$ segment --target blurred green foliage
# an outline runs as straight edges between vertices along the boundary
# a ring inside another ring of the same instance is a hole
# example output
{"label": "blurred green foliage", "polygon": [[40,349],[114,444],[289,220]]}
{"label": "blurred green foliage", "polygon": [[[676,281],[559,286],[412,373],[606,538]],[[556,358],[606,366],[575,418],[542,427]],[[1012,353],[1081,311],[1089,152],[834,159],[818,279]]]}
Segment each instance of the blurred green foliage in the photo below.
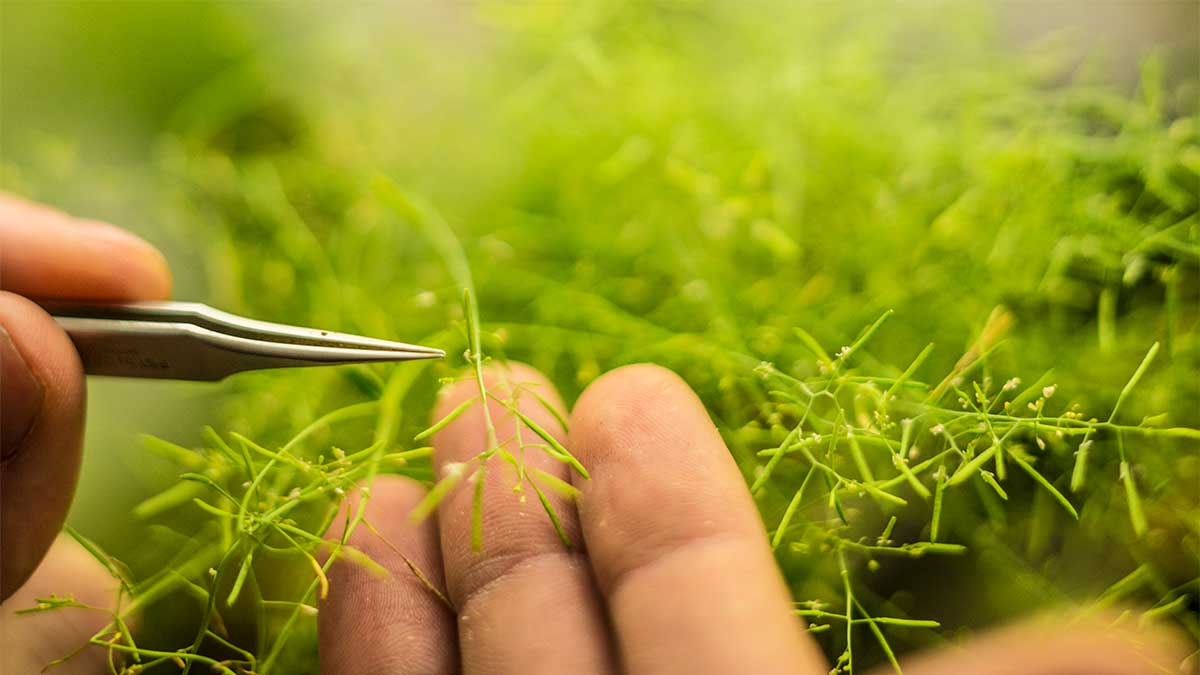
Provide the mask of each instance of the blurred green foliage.
{"label": "blurred green foliage", "polygon": [[[569,401],[607,368],[648,359],[677,370],[700,393],[749,480],[762,474],[760,450],[778,445],[796,419],[774,404],[753,369],[761,360],[802,381],[822,376],[818,360],[792,330],[800,326],[832,355],[888,308],[894,315],[856,356],[856,375],[894,379],[929,342],[936,346],[912,379],[935,385],[951,372],[999,306],[1012,323],[976,373],[980,382],[1035,381],[1053,369],[1053,412],[1107,419],[1125,382],[1155,341],[1162,351],[1121,411],[1119,423],[1145,427],[1200,428],[1200,220],[1200,138],[1196,72],[1173,72],[1163,54],[1146,58],[1136,87],[1117,86],[1067,42],[1044,40],[1018,52],[1006,47],[988,6],[964,3],[910,4],[895,12],[870,3],[601,2],[322,6],[236,3],[6,3],[3,12],[3,184],[9,189],[131,226],[165,246],[186,295],[255,317],[462,348],[460,292],[420,221],[444,218],[463,244],[478,290],[488,353],[527,361],[550,374]],[[1078,525],[1019,471],[1007,478],[1003,503],[971,487],[947,497],[941,540],[969,545],[962,558],[887,561],[857,570],[861,601],[875,608],[972,628],[1058,602],[1092,600],[1134,569],[1143,577],[1124,600],[1154,605],[1183,597],[1182,622],[1200,640],[1196,621],[1200,462],[1195,436],[1136,435],[1124,439],[1150,526],[1142,534],[1131,530],[1114,434],[1097,433],[1087,485],[1068,491],[1076,446],[1057,446],[1038,459],[1040,471],[1081,509]],[[276,448],[330,409],[377,396],[392,371],[382,368],[247,374],[222,385],[216,424]],[[802,540],[778,553],[798,598],[838,602],[837,569]],[[856,506],[855,536],[873,537],[897,514],[896,542],[929,540],[930,504],[909,494],[908,507]],[[418,374],[403,399],[399,444],[426,426],[437,380],[462,368],[459,358]],[[805,475],[802,463],[784,462],[755,494],[772,529]],[[96,536],[143,576],[163,565],[163,551],[97,526]],[[317,432],[311,451],[366,446],[371,420]],[[153,641],[177,646],[195,619],[168,611]],[[943,639],[929,630],[898,629],[897,649],[927,646]],[[123,515],[136,495],[112,496],[120,531],[140,531]],[[167,522],[190,535],[202,518],[182,507]],[[189,422],[160,434],[191,446],[200,426]],[[820,636],[832,656],[845,646],[833,630]],[[313,642],[295,638],[291,657],[302,663]],[[397,189],[418,205],[415,213],[394,207]],[[867,638],[859,662],[883,658]],[[427,466],[407,472],[431,480]]]}

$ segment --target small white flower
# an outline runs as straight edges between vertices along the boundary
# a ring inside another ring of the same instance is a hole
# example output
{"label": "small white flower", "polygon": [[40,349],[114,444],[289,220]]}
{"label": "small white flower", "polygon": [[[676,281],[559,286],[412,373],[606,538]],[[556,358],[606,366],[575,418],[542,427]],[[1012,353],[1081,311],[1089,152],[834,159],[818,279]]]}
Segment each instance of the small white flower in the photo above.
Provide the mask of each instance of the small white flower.
{"label": "small white flower", "polygon": [[1020,385],[1021,381],[1019,377],[1014,377],[1007,381],[1002,387],[1003,391],[1011,391],[1016,389]]}
{"label": "small white flower", "polygon": [[944,433],[945,429],[943,424],[940,423],[935,425],[935,426],[931,428],[931,433],[936,436],[936,435],[940,435]]}
{"label": "small white flower", "polygon": [[1052,397],[1056,391],[1056,385],[1049,385],[1042,388],[1042,393],[1043,397],[1048,399]]}
{"label": "small white flower", "polygon": [[837,352],[836,356],[839,358],[845,358],[850,352],[850,346],[842,346],[840,350]]}

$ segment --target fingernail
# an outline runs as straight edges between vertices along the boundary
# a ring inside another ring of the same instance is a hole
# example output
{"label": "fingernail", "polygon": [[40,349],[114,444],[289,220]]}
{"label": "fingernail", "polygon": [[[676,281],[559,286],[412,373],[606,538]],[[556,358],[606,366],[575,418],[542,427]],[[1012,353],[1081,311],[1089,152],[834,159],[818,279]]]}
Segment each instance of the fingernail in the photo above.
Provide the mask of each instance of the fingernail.
{"label": "fingernail", "polygon": [[28,434],[41,407],[44,396],[43,387],[15,346],[6,330],[0,327],[0,461],[8,459],[17,449]]}

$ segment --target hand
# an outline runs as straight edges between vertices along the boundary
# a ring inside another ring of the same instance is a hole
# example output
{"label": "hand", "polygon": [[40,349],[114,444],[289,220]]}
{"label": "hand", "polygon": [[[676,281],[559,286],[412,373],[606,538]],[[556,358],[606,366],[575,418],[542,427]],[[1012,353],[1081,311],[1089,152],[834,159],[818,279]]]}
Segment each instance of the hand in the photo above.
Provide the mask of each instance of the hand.
{"label": "hand", "polygon": [[[170,290],[170,277],[164,259],[151,245],[111,225],[74,217],[0,193],[0,330],[0,601],[0,673],[36,673],[50,661],[76,649],[83,640],[108,622],[101,612],[53,612],[27,617],[13,617],[14,610],[33,606],[34,598],[70,592],[82,602],[109,608],[115,599],[115,583],[96,561],[69,539],[56,541],[71,501],[80,467],[85,397],[83,371],[72,343],[51,317],[26,297],[116,301],[166,298]],[[103,652],[91,654],[57,672],[102,672]]]}
{"label": "hand", "polygon": [[[485,485],[482,552],[470,550],[472,490],[461,488],[441,503],[436,522],[413,524],[408,515],[425,493],[419,483],[394,477],[375,480],[365,518],[380,534],[359,526],[349,541],[392,572],[385,579],[352,562],[338,561],[331,570],[329,595],[319,608],[321,671],[327,675],[363,675],[371,673],[628,673],[632,675],[728,673],[824,675],[831,668],[792,610],[787,588],[773,559],[754,504],[731,457],[697,397],[678,376],[656,366],[620,368],[596,380],[577,401],[565,440],[555,417],[529,394],[518,400],[524,413],[562,439],[590,473],[590,480],[570,478],[580,492],[577,507],[550,496],[575,549],[565,549],[533,494],[514,494],[515,473],[499,459],[490,462]],[[908,675],[1122,674],[1174,672],[1183,657],[1178,644],[1157,631],[1138,634],[1110,628],[1111,617],[1072,617],[1057,615],[995,632],[958,649],[904,659]],[[482,408],[477,405],[434,437],[435,468],[468,461],[486,447]],[[515,365],[508,371],[492,370],[487,379],[501,398],[517,384],[561,405],[548,379],[527,367]],[[439,403],[439,417],[479,393],[473,381],[453,386]],[[526,450],[526,462],[567,480],[565,466],[538,451]],[[490,404],[500,441],[514,435],[513,420],[501,404]],[[405,556],[449,601],[444,602],[409,569]]]}

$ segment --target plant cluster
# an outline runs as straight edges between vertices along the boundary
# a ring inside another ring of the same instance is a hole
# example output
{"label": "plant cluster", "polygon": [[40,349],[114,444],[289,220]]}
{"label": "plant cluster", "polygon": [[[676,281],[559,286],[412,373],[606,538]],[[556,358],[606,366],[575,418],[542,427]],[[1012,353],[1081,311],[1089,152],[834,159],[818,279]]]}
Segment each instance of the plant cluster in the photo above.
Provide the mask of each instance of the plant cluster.
{"label": "plant cluster", "polygon": [[[546,452],[586,475],[567,449],[526,419],[516,440],[490,437],[477,459],[435,477],[427,438],[457,415],[491,396],[480,374],[486,356],[525,360],[548,374],[568,400],[609,367],[649,359],[676,370],[697,390],[747,478],[798,607],[839,671],[903,660],[904,653],[1031,610],[1070,603],[1143,606],[1127,620],[1175,622],[1200,645],[1200,497],[1200,336],[1200,130],[1193,72],[1179,77],[1151,56],[1136,87],[1121,88],[1065,44],[1049,41],[1016,53],[1001,44],[989,10],[965,2],[892,14],[847,6],[781,3],[765,13],[733,3],[598,3],[482,5],[450,28],[379,27],[379,16],[353,10],[309,39],[261,50],[197,89],[180,105],[158,151],[163,213],[177,236],[202,243],[211,304],[242,314],[436,345],[464,356],[446,362],[246,374],[227,384],[219,424],[191,448],[152,438],[144,446],[184,470],[134,510],[147,534],[138,548],[117,552],[129,570],[88,544],[123,582],[123,602],[109,629],[93,638],[114,651],[113,671],[139,672],[155,665],[254,673],[313,671],[315,607],[333,559],[372,563],[341,540],[324,539],[337,518],[347,533],[360,526],[373,475],[398,472],[432,486],[418,518],[453,489],[473,489],[478,514],[483,472],[506,462],[555,518],[544,491],[572,489],[522,468],[522,452]],[[434,393],[464,367],[480,388],[477,398],[428,427]],[[165,618],[136,644],[124,623],[138,612]],[[70,598],[46,598],[39,610],[68,610]],[[341,507],[358,490],[357,511]]]}

